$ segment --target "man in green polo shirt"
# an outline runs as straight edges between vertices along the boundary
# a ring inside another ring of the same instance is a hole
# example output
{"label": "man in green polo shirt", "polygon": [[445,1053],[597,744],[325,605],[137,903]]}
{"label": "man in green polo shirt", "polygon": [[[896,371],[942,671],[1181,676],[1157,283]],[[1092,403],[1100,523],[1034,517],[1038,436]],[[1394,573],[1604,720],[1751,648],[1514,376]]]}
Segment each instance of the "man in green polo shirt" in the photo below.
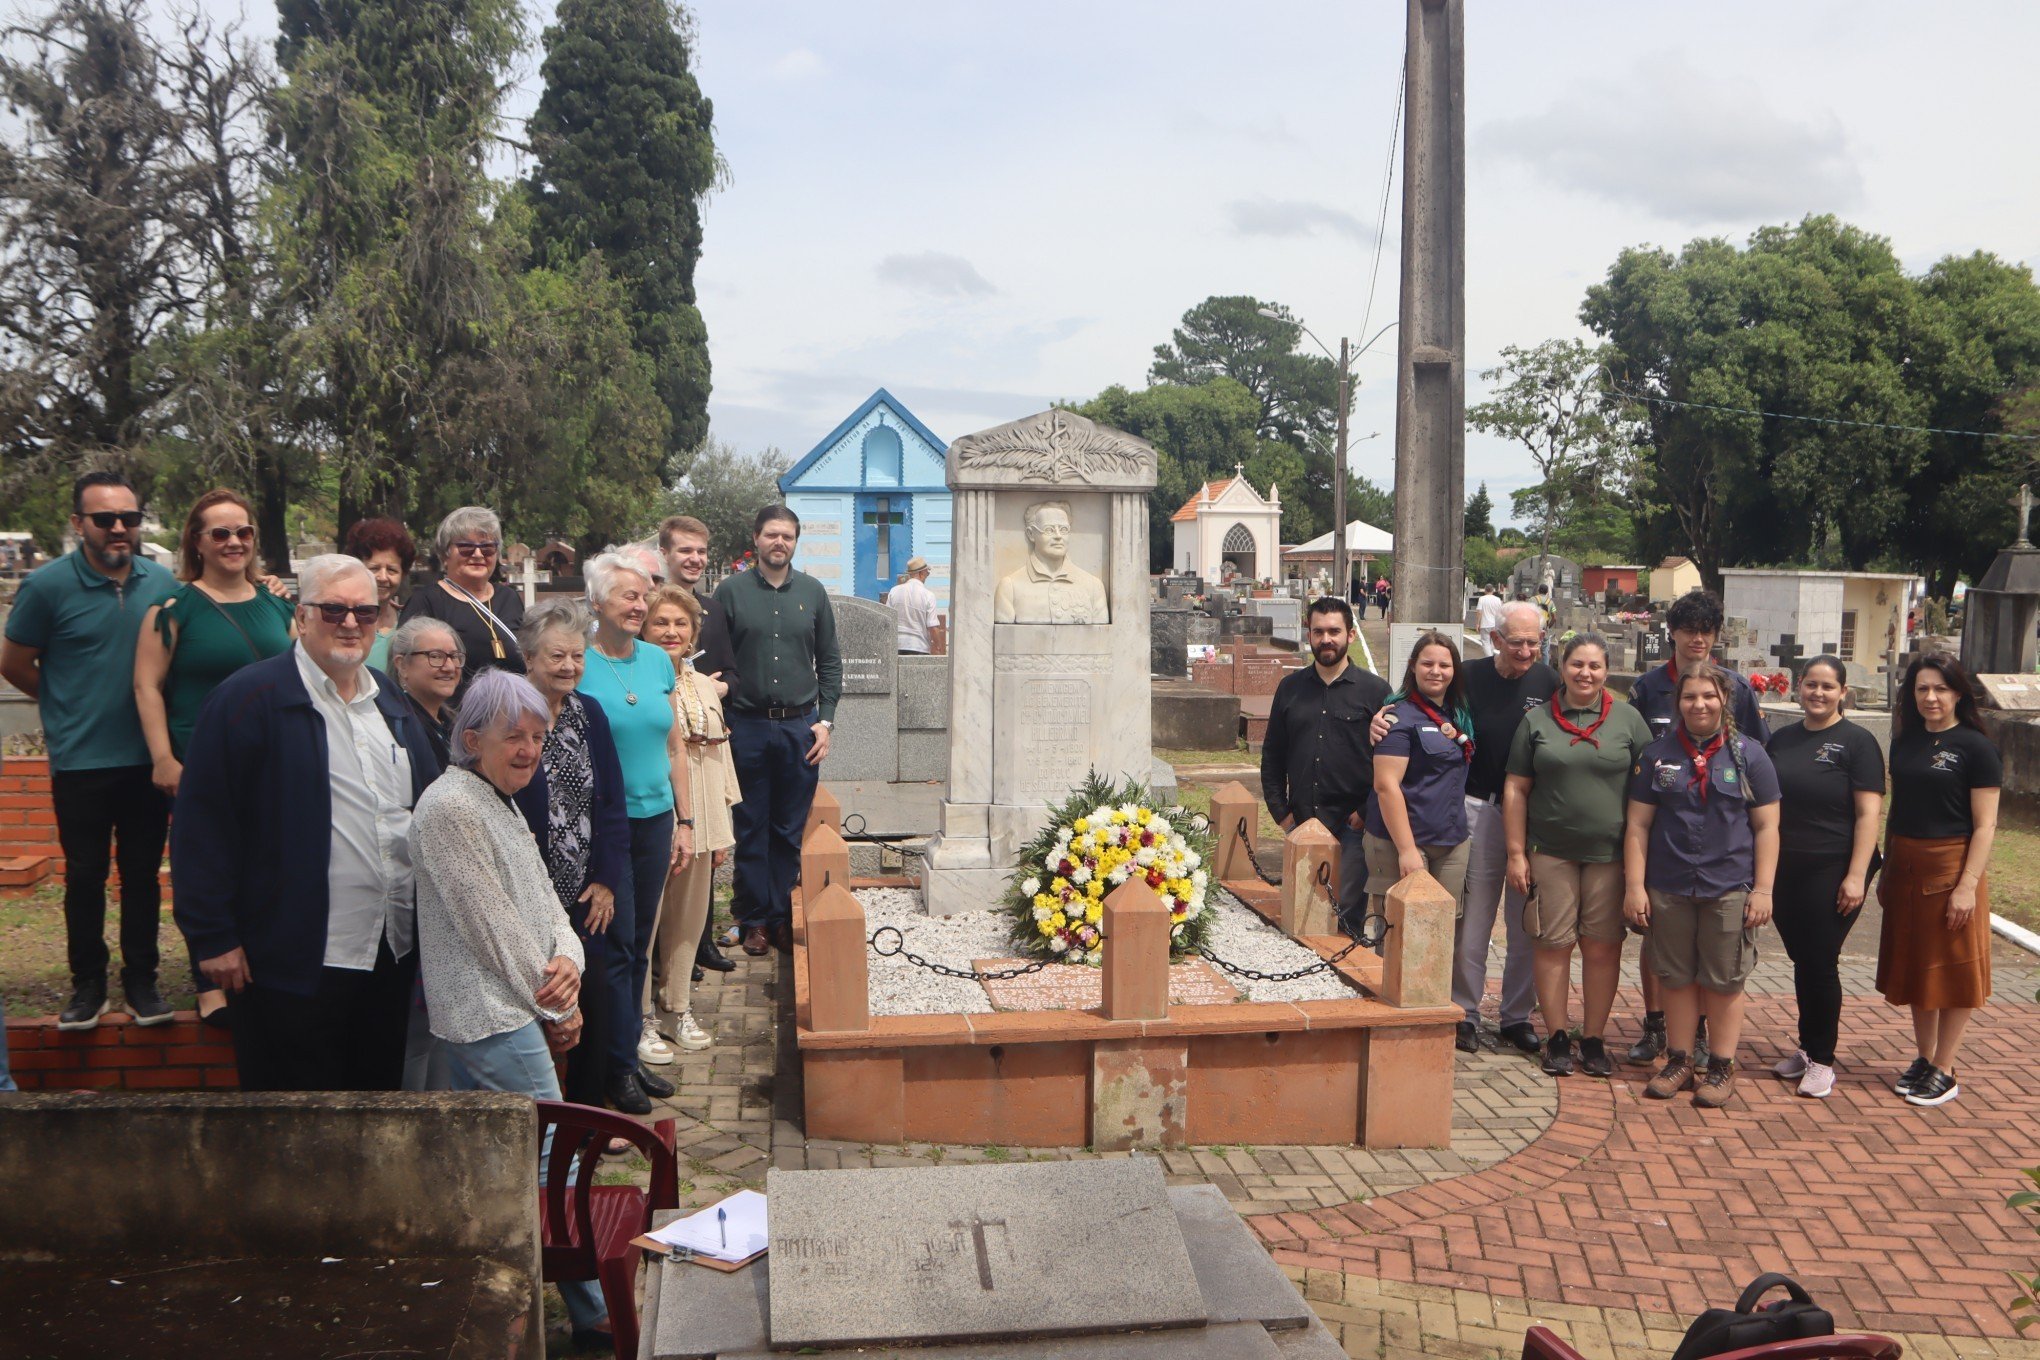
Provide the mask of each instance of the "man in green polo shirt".
{"label": "man in green polo shirt", "polygon": [[821,582],[791,567],[800,527],[796,514],[783,504],[761,509],[754,523],[755,567],[724,579],[713,597],[725,613],[738,676],[729,704],[730,747],[743,797],[732,810],[735,837],[733,913],[746,954],[761,956],[774,946],[791,950],[791,890],[797,879],[801,836],[828,749],[841,688],[841,660],[832,608]]}
{"label": "man in green polo shirt", "polygon": [[74,996],[59,1018],[60,1030],[91,1030],[108,1007],[109,952],[104,941],[106,883],[112,847],[117,840],[121,881],[122,982],[128,1009],[139,1025],[163,1024],[172,1014],[157,990],[160,872],[168,821],[169,803],[152,782],[152,765],[134,701],[133,677],[137,635],[145,614],[177,586],[171,573],[138,553],[142,513],[133,487],[116,472],[92,472],[76,480],[70,524],[80,547],[31,573],[17,592],[0,647],[0,676],[38,701],[52,775],[52,796],[65,869],[65,918]]}

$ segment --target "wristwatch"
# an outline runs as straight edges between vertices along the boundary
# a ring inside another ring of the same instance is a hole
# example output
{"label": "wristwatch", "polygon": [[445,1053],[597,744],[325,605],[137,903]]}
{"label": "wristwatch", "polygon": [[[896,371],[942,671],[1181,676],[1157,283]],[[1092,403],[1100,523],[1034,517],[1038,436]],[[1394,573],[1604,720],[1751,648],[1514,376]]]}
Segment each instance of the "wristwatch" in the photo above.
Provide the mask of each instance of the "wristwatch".
{"label": "wristwatch", "polygon": [[695,825],[694,819],[690,818],[676,818],[676,825],[692,829]]}
{"label": "wristwatch", "polygon": [[834,724],[832,720],[822,719],[818,721],[818,725],[832,732]]}

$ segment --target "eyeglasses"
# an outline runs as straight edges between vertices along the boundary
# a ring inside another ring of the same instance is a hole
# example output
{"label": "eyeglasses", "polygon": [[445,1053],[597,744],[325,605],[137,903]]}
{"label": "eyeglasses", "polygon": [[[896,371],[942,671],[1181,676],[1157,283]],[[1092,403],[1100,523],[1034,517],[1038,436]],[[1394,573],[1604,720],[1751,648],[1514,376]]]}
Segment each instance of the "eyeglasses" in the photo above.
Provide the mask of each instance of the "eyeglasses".
{"label": "eyeglasses", "polygon": [[414,659],[425,659],[433,669],[443,669],[461,664],[464,656],[459,652],[436,649],[407,653],[408,657]]}
{"label": "eyeglasses", "polygon": [[117,523],[123,527],[136,530],[141,524],[144,517],[140,510],[115,512],[111,511],[90,512],[82,516],[101,530],[111,530]]}
{"label": "eyeglasses", "polygon": [[256,533],[252,526],[246,524],[238,526],[217,526],[207,529],[206,534],[214,544],[224,544],[234,539],[244,543],[252,543]]}
{"label": "eyeglasses", "polygon": [[498,547],[495,542],[456,541],[451,546],[454,551],[465,555],[486,558],[495,556]]}
{"label": "eyeglasses", "polygon": [[350,616],[362,627],[373,627],[379,616],[382,606],[375,604],[352,606],[339,603],[315,602],[306,602],[306,607],[316,609],[325,623],[335,627],[343,625]]}
{"label": "eyeglasses", "polygon": [[1533,649],[1541,646],[1541,640],[1537,638],[1514,638],[1504,637],[1501,644],[1512,649]]}

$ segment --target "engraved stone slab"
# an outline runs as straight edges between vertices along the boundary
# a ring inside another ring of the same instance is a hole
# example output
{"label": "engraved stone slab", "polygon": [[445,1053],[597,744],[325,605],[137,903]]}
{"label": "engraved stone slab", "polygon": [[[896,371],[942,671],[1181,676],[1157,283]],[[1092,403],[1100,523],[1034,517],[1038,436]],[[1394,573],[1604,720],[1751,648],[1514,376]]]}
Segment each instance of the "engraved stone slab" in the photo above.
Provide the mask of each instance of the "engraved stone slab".
{"label": "engraved stone slab", "polygon": [[853,597],[831,595],[830,602],[834,615],[843,668],[843,694],[892,694],[896,689],[897,618],[889,606]]}
{"label": "engraved stone slab", "polygon": [[[1014,1339],[1147,1329],[1203,1327],[1206,1306],[1157,1161],[1135,1157],[1123,1161],[973,1165],[838,1171],[770,1171],[772,1275],[770,1331],[774,1350],[866,1344]],[[1069,1281],[1110,1281],[1110,1288],[1072,1288]]]}
{"label": "engraved stone slab", "polygon": [[949,725],[949,667],[952,659],[945,655],[903,656],[897,658],[896,682],[899,699],[899,725],[902,730],[927,731],[946,731]]}
{"label": "engraved stone slab", "polygon": [[1983,690],[1987,706],[2005,710],[2040,710],[2040,676],[2009,674],[1981,674],[1974,677]]}

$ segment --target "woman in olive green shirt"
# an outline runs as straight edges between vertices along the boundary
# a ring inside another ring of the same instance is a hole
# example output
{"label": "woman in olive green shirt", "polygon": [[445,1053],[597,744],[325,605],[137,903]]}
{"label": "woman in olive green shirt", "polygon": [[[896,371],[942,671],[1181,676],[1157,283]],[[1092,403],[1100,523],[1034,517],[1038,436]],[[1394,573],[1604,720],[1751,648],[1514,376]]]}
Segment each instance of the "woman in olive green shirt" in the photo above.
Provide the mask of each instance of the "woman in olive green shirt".
{"label": "woman in olive green shirt", "polygon": [[[153,781],[166,797],[174,797],[181,778],[181,757],[202,704],[220,682],[243,666],[287,650],[294,635],[292,604],[260,586],[255,531],[248,503],[234,491],[220,489],[200,497],[189,514],[181,542],[183,584],[145,615],[137,642],[134,675],[135,701],[154,767]],[[198,992],[200,1018],[224,1024],[225,993],[211,988]],[[194,960],[194,983],[203,980]]]}
{"label": "woman in olive green shirt", "polygon": [[1607,649],[1601,635],[1585,631],[1567,639],[1560,654],[1562,690],[1524,716],[1516,731],[1507,762],[1503,806],[1509,888],[1529,895],[1524,922],[1534,941],[1534,982],[1548,1033],[1542,1066],[1557,1077],[1575,1070],[1567,1024],[1571,960],[1576,943],[1582,955],[1583,1024],[1578,1058],[1580,1071],[1603,1078],[1613,1074],[1602,1037],[1618,983],[1624,933],[1622,840],[1630,768],[1651,739],[1647,723],[1632,705],[1616,702],[1606,689]]}

